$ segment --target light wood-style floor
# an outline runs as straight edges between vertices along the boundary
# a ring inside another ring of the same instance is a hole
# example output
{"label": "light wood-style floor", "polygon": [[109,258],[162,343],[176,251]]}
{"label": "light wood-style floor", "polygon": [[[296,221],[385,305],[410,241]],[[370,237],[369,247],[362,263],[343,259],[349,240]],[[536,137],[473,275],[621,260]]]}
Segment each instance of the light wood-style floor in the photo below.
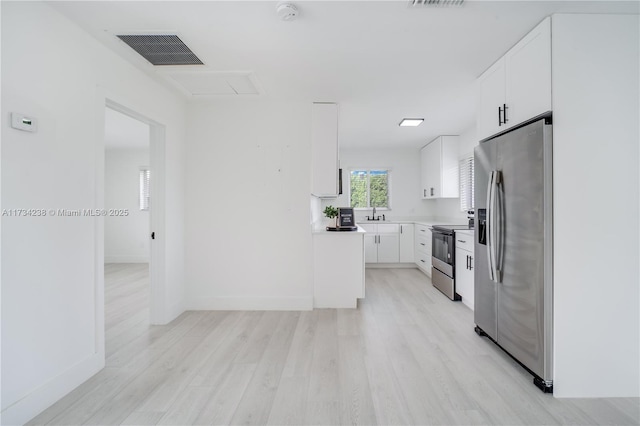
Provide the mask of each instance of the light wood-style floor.
{"label": "light wood-style floor", "polygon": [[187,312],[166,326],[148,326],[148,265],[108,265],[106,291],[107,367],[30,422],[30,424],[93,425],[122,424],[237,424],[344,425],[348,424],[383,425],[421,424],[590,425],[636,425],[640,423],[639,399],[557,399],[541,392],[531,383],[531,376],[489,341],[474,334],[473,313],[461,303],[452,302],[432,287],[427,277],[415,269],[374,269],[366,271],[367,295],[357,310],[325,309],[306,312],[218,311]]}

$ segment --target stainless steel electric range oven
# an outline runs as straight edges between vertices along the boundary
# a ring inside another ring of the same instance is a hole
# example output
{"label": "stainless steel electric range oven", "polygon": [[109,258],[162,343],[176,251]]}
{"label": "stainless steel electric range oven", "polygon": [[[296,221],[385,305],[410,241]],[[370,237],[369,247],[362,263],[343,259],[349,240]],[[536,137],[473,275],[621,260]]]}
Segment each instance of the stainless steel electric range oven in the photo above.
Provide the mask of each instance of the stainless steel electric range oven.
{"label": "stainless steel electric range oven", "polygon": [[432,283],[435,287],[452,300],[458,301],[462,298],[456,293],[455,278],[455,230],[469,229],[469,225],[435,225],[431,228],[432,234]]}

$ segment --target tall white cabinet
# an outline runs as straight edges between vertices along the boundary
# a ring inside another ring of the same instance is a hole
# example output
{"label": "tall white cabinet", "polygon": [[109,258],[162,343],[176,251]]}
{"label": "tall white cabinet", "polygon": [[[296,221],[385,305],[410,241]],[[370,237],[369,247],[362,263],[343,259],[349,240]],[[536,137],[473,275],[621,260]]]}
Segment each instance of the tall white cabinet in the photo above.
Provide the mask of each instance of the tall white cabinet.
{"label": "tall white cabinet", "polygon": [[458,143],[458,136],[448,136],[442,135],[430,142],[421,149],[421,195],[423,199],[450,198],[457,198],[459,194]]}
{"label": "tall white cabinet", "polygon": [[[638,218],[638,141],[640,137],[640,80],[640,21],[637,15],[591,14],[555,14],[550,19],[546,19],[502,58],[505,69],[505,85],[506,92],[507,122],[498,132],[549,110],[553,110],[553,275],[554,395],[558,397],[639,397],[640,343],[638,271],[639,246],[637,239],[622,239],[614,233],[584,233],[590,225],[615,218],[616,223],[625,224],[625,232],[637,236],[640,225]],[[494,134],[499,104],[491,100],[494,91],[488,89],[499,64],[484,72],[479,82],[478,140]],[[607,193],[606,203],[592,203],[593,192]],[[575,207],[585,205],[591,206],[576,217]],[[593,247],[616,247],[616,250],[593,250]],[[592,386],[593,377],[598,377],[598,386]],[[601,332],[594,339],[594,330],[606,330]],[[574,302],[577,294],[581,303]]]}
{"label": "tall white cabinet", "polygon": [[312,108],[311,144],[312,151],[311,162],[311,194],[323,198],[333,198],[339,196],[339,156],[338,133],[338,105],[334,103],[313,103]]}

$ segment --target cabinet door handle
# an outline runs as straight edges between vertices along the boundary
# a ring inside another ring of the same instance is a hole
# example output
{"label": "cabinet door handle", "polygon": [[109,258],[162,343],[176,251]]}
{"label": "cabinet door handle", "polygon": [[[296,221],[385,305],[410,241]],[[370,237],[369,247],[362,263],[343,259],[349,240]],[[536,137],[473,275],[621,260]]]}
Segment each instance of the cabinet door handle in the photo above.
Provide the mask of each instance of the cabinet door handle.
{"label": "cabinet door handle", "polygon": [[506,104],[507,103],[503,104],[503,123],[506,124],[508,120],[507,117],[507,110],[508,108]]}
{"label": "cabinet door handle", "polygon": [[423,197],[426,197],[426,189],[423,189]]}
{"label": "cabinet door handle", "polygon": [[419,243],[423,246],[427,246],[423,243]]}
{"label": "cabinet door handle", "polygon": [[427,263],[425,261],[421,259],[420,261],[423,263]]}
{"label": "cabinet door handle", "polygon": [[469,269],[469,258],[470,258],[467,254],[466,259],[466,269]]}
{"label": "cabinet door handle", "polygon": [[457,240],[457,241],[462,243],[466,243],[466,241],[464,240]]}
{"label": "cabinet door handle", "polygon": [[403,232],[403,225],[401,225],[400,230],[400,234],[404,233]]}
{"label": "cabinet door handle", "polygon": [[502,121],[502,109],[499,105],[498,110],[498,115],[499,123],[499,127],[503,124]]}
{"label": "cabinet door handle", "polygon": [[472,270],[473,268],[473,263],[472,265],[473,260],[472,256],[469,256],[469,269]]}
{"label": "cabinet door handle", "polygon": [[434,189],[432,186],[430,189],[430,196],[434,196]]}

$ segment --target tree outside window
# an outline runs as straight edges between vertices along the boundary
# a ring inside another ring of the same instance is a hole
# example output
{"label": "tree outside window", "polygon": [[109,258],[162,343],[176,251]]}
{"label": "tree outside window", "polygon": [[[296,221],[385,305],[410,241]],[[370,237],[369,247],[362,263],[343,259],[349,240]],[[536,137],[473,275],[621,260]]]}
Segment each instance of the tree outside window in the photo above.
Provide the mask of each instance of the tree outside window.
{"label": "tree outside window", "polygon": [[350,173],[350,205],[354,208],[389,208],[389,170],[377,169],[366,170],[366,168],[361,170],[352,170]]}

